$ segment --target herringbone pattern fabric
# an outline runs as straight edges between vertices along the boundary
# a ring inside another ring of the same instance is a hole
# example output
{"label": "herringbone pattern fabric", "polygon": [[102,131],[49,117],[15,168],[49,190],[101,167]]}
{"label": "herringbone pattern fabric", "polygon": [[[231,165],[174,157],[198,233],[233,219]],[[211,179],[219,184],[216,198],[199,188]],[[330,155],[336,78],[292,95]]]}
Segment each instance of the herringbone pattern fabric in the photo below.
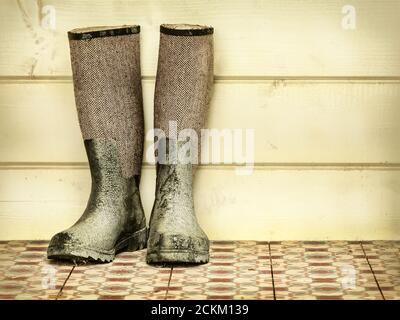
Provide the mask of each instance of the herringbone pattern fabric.
{"label": "herringbone pattern fabric", "polygon": [[204,127],[211,96],[211,90],[213,82],[213,35],[183,36],[170,35],[161,33],[159,52],[155,94],[154,127],[163,130],[168,138],[174,138],[169,131],[169,121],[176,121],[178,133],[184,129],[194,129],[198,135],[198,141],[200,144],[200,130]]}
{"label": "herringbone pattern fabric", "polygon": [[116,139],[123,174],[126,178],[135,175],[139,175],[142,159],[144,132],[140,62],[140,34],[130,34],[126,35],[101,37],[85,40],[70,40],[71,59],[76,103],[83,139],[104,138],[112,138]]}

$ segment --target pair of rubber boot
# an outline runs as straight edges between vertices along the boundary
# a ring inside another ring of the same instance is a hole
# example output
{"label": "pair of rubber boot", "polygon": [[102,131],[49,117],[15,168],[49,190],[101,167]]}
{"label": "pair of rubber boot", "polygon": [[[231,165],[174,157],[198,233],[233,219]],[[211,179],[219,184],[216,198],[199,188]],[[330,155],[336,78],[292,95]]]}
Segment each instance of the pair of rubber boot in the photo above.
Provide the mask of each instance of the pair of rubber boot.
{"label": "pair of rubber boot", "polygon": [[[139,191],[140,175],[143,155],[144,127],[140,63],[140,26],[98,27],[71,30],[68,34],[70,47],[76,107],[90,168],[92,183],[90,196],[84,213],[72,227],[55,235],[51,240],[48,249],[48,258],[81,261],[110,262],[118,252],[139,250],[147,247],[147,262],[159,264],[178,263],[207,263],[209,259],[209,240],[197,222],[194,210],[192,186],[195,164],[191,161],[182,162],[173,154],[183,143],[176,137],[179,130],[190,129],[200,137],[200,131],[203,127],[208,109],[213,78],[213,27],[193,25],[160,25],[160,42],[154,104],[154,127],[165,133],[161,138],[157,135],[159,147],[156,151],[156,183],[155,200],[148,229]],[[175,123],[174,130],[170,130],[170,123]]]}

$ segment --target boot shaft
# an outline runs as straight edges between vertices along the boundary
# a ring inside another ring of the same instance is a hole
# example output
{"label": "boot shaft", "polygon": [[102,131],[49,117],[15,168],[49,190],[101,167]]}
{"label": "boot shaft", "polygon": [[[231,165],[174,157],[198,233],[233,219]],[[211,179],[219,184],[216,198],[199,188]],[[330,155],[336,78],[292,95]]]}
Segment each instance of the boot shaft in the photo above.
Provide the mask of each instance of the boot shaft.
{"label": "boot shaft", "polygon": [[111,138],[116,141],[119,159],[124,177],[130,177],[140,174],[142,159],[144,136],[144,124],[140,64],[140,26],[104,27],[77,29],[68,32],[69,38],[75,98],[82,135],[84,139]]}
{"label": "boot shaft", "polygon": [[[213,28],[195,25],[162,25],[160,29],[161,33],[155,95],[154,118],[154,127],[163,131],[164,137],[157,136],[158,146],[156,155],[157,163],[157,176],[155,200],[151,216],[148,242],[147,263],[206,263],[209,259],[209,242],[207,236],[201,228],[196,218],[193,199],[193,170],[192,153],[200,150],[200,130],[204,127],[210,99],[213,80]],[[189,140],[183,140],[176,135],[184,129],[192,129],[187,131]],[[193,131],[197,136],[197,148],[193,148]],[[176,132],[169,132],[171,121],[175,123]],[[187,144],[191,149],[186,149]]]}
{"label": "boot shaft", "polygon": [[[154,127],[160,129],[165,133],[167,138],[176,139],[176,134],[185,129],[192,129],[198,137],[197,146],[200,153],[200,138],[201,130],[205,124],[211,96],[213,80],[213,27],[190,25],[160,25],[160,42],[154,104]],[[169,132],[169,125],[172,120],[176,123],[177,132]]]}

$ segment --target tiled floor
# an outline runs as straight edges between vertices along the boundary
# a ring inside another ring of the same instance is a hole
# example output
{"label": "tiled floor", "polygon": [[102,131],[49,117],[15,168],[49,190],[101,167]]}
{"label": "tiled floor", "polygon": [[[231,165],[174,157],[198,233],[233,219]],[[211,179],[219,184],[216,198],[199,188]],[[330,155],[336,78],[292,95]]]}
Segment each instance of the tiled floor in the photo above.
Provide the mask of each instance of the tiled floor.
{"label": "tiled floor", "polygon": [[120,254],[111,264],[98,264],[76,265],[46,260],[47,241],[10,241],[0,243],[0,299],[400,299],[400,241],[384,241],[350,242],[345,241],[315,242],[286,241],[278,242],[234,241],[213,241],[210,264],[192,267],[155,267],[145,264],[145,251]]}

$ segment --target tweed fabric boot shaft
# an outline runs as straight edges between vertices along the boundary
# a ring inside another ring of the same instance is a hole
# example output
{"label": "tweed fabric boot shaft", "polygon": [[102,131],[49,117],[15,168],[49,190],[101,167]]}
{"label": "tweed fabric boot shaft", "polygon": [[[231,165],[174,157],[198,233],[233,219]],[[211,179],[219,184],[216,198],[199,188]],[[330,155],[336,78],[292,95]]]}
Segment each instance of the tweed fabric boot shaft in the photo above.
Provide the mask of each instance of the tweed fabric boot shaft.
{"label": "tweed fabric boot shaft", "polygon": [[83,139],[106,138],[112,138],[116,140],[123,176],[128,178],[134,175],[139,175],[142,161],[144,130],[140,65],[140,36],[138,25],[119,29],[100,28],[84,29],[84,34],[81,29],[69,31],[69,39],[76,105]]}
{"label": "tweed fabric boot shaft", "polygon": [[[193,200],[193,163],[184,163],[173,153],[178,152],[187,141],[178,141],[176,134],[185,129],[193,129],[197,133],[198,141],[198,149],[200,153],[200,134],[205,122],[211,95],[211,89],[213,81],[213,28],[204,26],[190,25],[162,25],[160,29],[161,33],[160,40],[159,57],[155,92],[154,127],[164,131],[166,137],[159,137],[157,153],[157,176],[155,200],[150,220],[147,254],[146,258],[148,263],[179,263],[200,264],[209,262],[209,240],[197,221]],[[169,132],[170,121],[175,121],[177,132]]]}
{"label": "tweed fabric boot shaft", "polygon": [[194,129],[198,137],[198,149],[200,153],[200,130],[204,127],[210,100],[213,81],[213,29],[194,25],[161,25],[158,65],[155,91],[154,114],[154,128],[158,128],[164,131],[167,138],[176,139],[169,131],[169,121],[176,121],[178,133],[184,129]]}

